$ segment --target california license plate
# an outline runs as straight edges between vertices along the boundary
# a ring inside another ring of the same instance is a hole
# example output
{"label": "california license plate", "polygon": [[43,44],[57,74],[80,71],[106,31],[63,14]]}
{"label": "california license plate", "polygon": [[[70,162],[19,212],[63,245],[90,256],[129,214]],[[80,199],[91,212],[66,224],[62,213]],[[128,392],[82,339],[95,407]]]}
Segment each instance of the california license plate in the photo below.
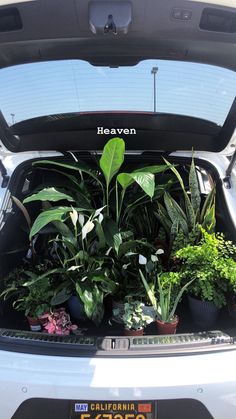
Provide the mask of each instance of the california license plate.
{"label": "california license plate", "polygon": [[95,401],[84,402],[82,401],[78,402],[74,401],[71,406],[71,419],[155,419],[154,410],[154,403],[149,401],[141,401],[137,402],[129,401],[118,401],[120,402],[108,401],[101,402]]}

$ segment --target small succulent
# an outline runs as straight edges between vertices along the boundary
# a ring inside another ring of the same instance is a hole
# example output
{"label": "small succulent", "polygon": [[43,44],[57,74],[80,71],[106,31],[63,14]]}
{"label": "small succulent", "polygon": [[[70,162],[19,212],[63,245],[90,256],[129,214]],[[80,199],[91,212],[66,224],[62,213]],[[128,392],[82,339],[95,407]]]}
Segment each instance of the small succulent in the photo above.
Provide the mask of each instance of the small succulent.
{"label": "small succulent", "polygon": [[50,334],[65,335],[69,335],[71,331],[75,331],[78,327],[77,325],[73,325],[70,319],[70,317],[68,313],[67,314],[64,308],[60,308],[44,314],[40,317],[41,322],[42,320],[43,328]]}

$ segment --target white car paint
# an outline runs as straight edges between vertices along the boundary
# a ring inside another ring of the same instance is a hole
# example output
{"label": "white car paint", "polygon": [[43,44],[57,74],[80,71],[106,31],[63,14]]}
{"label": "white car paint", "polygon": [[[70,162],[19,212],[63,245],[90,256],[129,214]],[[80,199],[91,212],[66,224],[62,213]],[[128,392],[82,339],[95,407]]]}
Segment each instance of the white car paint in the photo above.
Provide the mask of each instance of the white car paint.
{"label": "white car paint", "polygon": [[[0,351],[0,388],[1,402],[0,419],[10,419],[20,405],[26,400],[33,398],[45,398],[75,400],[107,400],[111,401],[130,400],[151,400],[188,398],[197,400],[203,403],[214,419],[236,419],[236,350],[193,355],[160,357],[156,356],[149,357],[121,358],[84,358],[37,355]],[[10,177],[18,165],[28,160],[39,158],[61,156],[57,151],[52,152],[2,153],[2,160]],[[224,179],[229,160],[225,154],[195,151],[194,156],[215,166],[220,179]],[[236,228],[236,174],[233,170],[231,181],[232,189],[223,188],[224,195]],[[11,211],[11,202],[7,188],[0,188],[0,208]],[[180,151],[171,154],[177,157],[191,157],[193,153]],[[9,398],[9,394],[15,395]]]}
{"label": "white car paint", "polygon": [[[33,355],[0,351],[0,369],[1,419],[10,419],[20,404],[25,400],[33,398],[45,398],[77,400],[107,400],[111,401],[128,400],[150,400],[188,398],[197,400],[203,403],[215,419],[235,419],[236,405],[236,386],[235,377],[236,351],[198,355],[164,357],[126,358],[74,358]],[[11,393],[15,397],[8,397]]]}

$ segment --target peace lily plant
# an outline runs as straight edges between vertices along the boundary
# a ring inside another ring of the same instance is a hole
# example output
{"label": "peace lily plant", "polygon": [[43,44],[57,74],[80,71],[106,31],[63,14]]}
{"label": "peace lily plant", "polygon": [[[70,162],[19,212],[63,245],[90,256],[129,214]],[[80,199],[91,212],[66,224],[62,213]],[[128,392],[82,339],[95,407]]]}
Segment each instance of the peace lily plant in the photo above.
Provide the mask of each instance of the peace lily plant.
{"label": "peace lily plant", "polygon": [[[103,316],[103,300],[106,294],[115,294],[117,283],[121,284],[120,261],[128,254],[134,252],[137,247],[150,246],[147,242],[135,238],[133,232],[127,229],[127,220],[130,212],[142,204],[144,199],[152,200],[164,193],[163,189],[155,185],[155,174],[165,171],[167,165],[157,165],[139,168],[130,172],[121,171],[125,156],[125,142],[120,138],[113,138],[105,145],[97,167],[91,167],[79,161],[72,164],[46,160],[36,162],[35,165],[42,166],[48,170],[58,172],[69,181],[66,187],[51,187],[40,190],[25,199],[24,204],[36,201],[42,201],[43,209],[35,220],[30,231],[30,241],[39,233],[43,233],[47,225],[51,224],[54,228],[55,232],[51,239],[55,242],[57,256],[68,278],[59,288],[59,296],[54,298],[54,303],[63,303],[71,294],[74,290],[80,297],[84,305],[85,312],[95,323],[99,323]],[[131,188],[135,183],[139,188]]]}

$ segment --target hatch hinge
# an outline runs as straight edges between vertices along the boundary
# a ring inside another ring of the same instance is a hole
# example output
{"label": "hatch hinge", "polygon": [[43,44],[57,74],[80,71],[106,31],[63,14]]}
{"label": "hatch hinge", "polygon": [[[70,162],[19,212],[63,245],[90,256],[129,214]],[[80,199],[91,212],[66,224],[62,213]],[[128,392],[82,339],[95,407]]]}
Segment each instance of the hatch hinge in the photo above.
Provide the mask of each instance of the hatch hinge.
{"label": "hatch hinge", "polygon": [[225,177],[223,179],[223,183],[226,189],[230,189],[231,187],[231,177],[232,171],[234,168],[236,161],[236,149],[233,154],[227,169],[225,175]]}
{"label": "hatch hinge", "polygon": [[7,173],[7,171],[1,159],[0,160],[0,172],[2,176],[2,181],[1,188],[6,188],[8,184],[10,178]]}

